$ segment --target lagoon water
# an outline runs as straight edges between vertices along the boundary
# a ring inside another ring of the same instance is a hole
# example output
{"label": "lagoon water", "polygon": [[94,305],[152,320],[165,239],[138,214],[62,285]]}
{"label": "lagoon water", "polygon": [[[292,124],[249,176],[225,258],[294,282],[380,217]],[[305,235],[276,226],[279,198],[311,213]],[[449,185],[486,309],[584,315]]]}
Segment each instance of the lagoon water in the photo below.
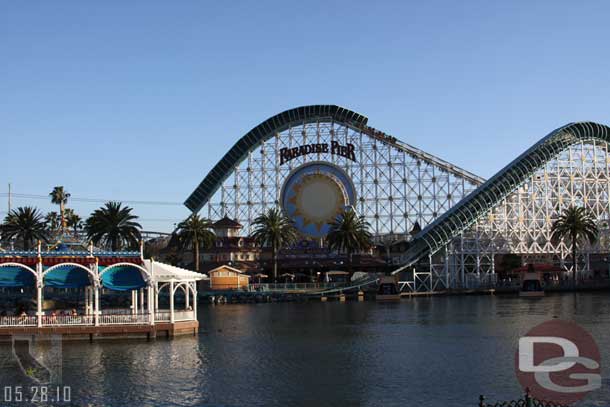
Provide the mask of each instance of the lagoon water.
{"label": "lagoon water", "polygon": [[[518,337],[537,324],[554,317],[575,320],[590,332],[598,342],[602,356],[603,388],[578,405],[607,406],[610,402],[610,368],[610,293],[552,295],[536,300],[505,296],[439,297],[403,300],[400,304],[356,303],[299,303],[202,306],[199,314],[201,330],[198,336],[146,342],[125,340],[99,343],[75,342],[63,343],[63,383],[72,389],[72,405],[149,406],[189,406],[212,405],[243,406],[301,405],[350,406],[476,406],[479,394],[485,394],[489,400],[510,400],[523,393],[514,375],[513,360]],[[0,378],[5,386],[15,378],[5,364]]]}

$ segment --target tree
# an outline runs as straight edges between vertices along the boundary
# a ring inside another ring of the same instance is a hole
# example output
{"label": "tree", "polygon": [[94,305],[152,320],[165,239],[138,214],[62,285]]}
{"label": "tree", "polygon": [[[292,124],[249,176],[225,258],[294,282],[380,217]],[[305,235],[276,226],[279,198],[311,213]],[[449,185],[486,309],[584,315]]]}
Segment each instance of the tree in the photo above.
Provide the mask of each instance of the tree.
{"label": "tree", "polygon": [[100,243],[114,251],[118,251],[124,246],[131,248],[137,248],[141,237],[140,229],[141,225],[135,221],[139,218],[131,212],[133,209],[118,202],[107,202],[104,206],[94,211],[85,222],[84,229],[89,239],[95,244]]}
{"label": "tree", "polygon": [[572,257],[573,283],[576,287],[577,261],[577,249],[580,241],[585,240],[592,244],[596,241],[599,232],[595,222],[595,217],[584,208],[571,205],[565,209],[558,219],[553,223],[551,231],[553,237],[561,239],[569,239],[572,246]]}
{"label": "tree", "polygon": [[53,190],[49,195],[51,198],[51,202],[60,206],[61,224],[61,229],[62,234],[66,226],[65,219],[65,206],[70,198],[71,194],[65,191],[63,186],[56,186]]}
{"label": "tree", "polygon": [[344,210],[340,213],[335,221],[330,224],[330,230],[327,236],[327,241],[331,249],[340,252],[344,251],[347,255],[348,267],[348,272],[352,274],[352,261],[353,253],[357,251],[361,251],[365,250],[371,246],[371,234],[369,230],[370,225],[363,216],[358,216],[355,210],[350,208]]}
{"label": "tree", "polygon": [[297,239],[297,233],[292,220],[284,215],[278,208],[271,208],[265,213],[258,216],[252,224],[254,230],[251,236],[259,246],[264,246],[271,247],[272,251],[273,275],[274,281],[277,281],[278,271],[277,259],[279,250],[285,246],[294,243]]}
{"label": "tree", "polygon": [[66,207],[65,212],[65,217],[66,227],[71,228],[75,237],[78,235],[78,231],[82,228],[82,218],[71,209]]}
{"label": "tree", "polygon": [[24,250],[30,250],[34,240],[42,240],[46,241],[46,225],[42,214],[37,208],[29,207],[20,207],[11,211],[6,217],[1,227],[2,229],[3,238],[8,239],[20,239]]}
{"label": "tree", "polygon": [[46,227],[49,233],[53,234],[60,230],[61,224],[61,215],[54,211],[51,211],[46,214],[44,218]]}
{"label": "tree", "polygon": [[204,218],[200,218],[198,214],[193,214],[185,220],[178,224],[176,232],[172,237],[169,244],[176,244],[182,251],[190,247],[193,251],[193,260],[195,264],[195,271],[200,272],[200,248],[210,248],[214,244],[216,236],[211,229],[212,225],[211,221]]}

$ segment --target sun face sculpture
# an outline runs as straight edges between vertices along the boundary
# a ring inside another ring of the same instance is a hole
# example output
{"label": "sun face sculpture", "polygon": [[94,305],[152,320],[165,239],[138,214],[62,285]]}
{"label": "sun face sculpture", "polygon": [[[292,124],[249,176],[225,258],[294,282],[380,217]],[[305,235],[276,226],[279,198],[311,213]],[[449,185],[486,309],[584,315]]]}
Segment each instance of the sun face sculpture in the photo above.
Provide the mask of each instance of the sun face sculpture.
{"label": "sun face sculpture", "polygon": [[317,232],[321,231],[323,226],[335,219],[342,209],[346,204],[346,197],[338,184],[330,176],[319,174],[312,174],[303,177],[300,181],[293,186],[294,195],[288,201],[296,207],[292,215],[302,217],[305,228],[312,224],[316,227]]}
{"label": "sun face sculpture", "polygon": [[340,168],[330,163],[322,162],[311,162],[303,165],[294,170],[286,179],[281,194],[281,201],[284,212],[294,221],[297,228],[304,235],[316,238],[324,237],[330,230],[329,223],[335,220],[337,216],[345,206],[353,205],[355,201],[355,196],[353,184],[345,172]]}

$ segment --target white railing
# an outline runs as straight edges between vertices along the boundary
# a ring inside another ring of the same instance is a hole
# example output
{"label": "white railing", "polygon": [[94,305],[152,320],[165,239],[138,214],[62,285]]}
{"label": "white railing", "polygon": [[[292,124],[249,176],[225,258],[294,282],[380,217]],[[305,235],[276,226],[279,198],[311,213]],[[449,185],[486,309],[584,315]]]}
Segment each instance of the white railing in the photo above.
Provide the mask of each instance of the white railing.
{"label": "white railing", "polygon": [[94,321],[94,317],[91,315],[61,315],[57,316],[49,315],[44,315],[42,318],[42,326],[62,326],[69,325],[67,326],[80,325],[93,325]]}
{"label": "white railing", "polygon": [[37,326],[37,316],[0,316],[0,326],[14,327],[21,326]]}
{"label": "white railing", "polygon": [[[174,321],[181,321],[194,320],[196,319],[194,311],[190,310],[174,310]],[[155,322],[167,322],[171,321],[171,316],[169,310],[164,310],[155,312]]]}
{"label": "white railing", "polygon": [[[105,325],[145,324],[150,324],[149,314],[139,314],[135,315],[128,312],[114,310],[111,314],[104,312],[99,315],[99,325]],[[91,315],[42,315],[42,326],[91,326],[95,324],[95,317]],[[37,316],[0,316],[0,327],[38,326],[38,321]],[[176,310],[174,313],[174,320],[179,321],[196,320],[195,312],[191,310]],[[155,322],[170,322],[170,313],[168,309],[155,312]]]}
{"label": "white railing", "polygon": [[99,316],[99,325],[113,325],[136,324],[149,324],[149,314],[139,314],[135,315],[119,314],[105,315],[103,314]]}
{"label": "white railing", "polygon": [[190,311],[186,310],[187,311],[174,311],[175,322],[176,321],[195,320],[195,316],[194,311]]}
{"label": "white railing", "polygon": [[155,321],[160,322],[168,322],[171,320],[171,316],[169,311],[157,311],[155,314]]}

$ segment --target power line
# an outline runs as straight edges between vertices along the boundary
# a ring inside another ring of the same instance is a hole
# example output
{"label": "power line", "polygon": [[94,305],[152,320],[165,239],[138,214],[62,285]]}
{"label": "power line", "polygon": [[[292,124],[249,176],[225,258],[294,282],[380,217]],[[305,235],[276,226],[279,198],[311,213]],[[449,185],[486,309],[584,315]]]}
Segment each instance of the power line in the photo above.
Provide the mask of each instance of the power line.
{"label": "power line", "polygon": [[[184,204],[180,202],[160,201],[129,200],[113,199],[85,198],[70,197],[69,200],[74,202],[97,203],[105,203],[111,201],[133,204],[142,205],[174,206],[181,206]],[[10,193],[11,199],[12,198],[35,199],[40,199],[49,200],[49,195],[26,194],[14,193]],[[9,193],[0,193],[0,197],[8,197]]]}

